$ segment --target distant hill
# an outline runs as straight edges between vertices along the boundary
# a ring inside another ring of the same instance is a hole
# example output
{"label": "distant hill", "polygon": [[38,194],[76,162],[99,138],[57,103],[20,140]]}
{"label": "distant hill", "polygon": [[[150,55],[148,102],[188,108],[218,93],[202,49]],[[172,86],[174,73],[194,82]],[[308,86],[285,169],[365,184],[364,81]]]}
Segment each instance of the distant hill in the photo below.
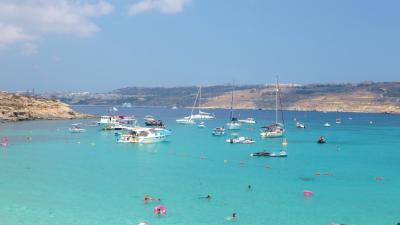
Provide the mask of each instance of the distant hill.
{"label": "distant hill", "polygon": [[88,116],[76,112],[71,109],[67,104],[54,100],[36,97],[24,96],[17,94],[13,94],[4,92],[0,92],[0,122],[9,121],[36,120],[34,119],[66,119],[83,118],[87,118]]}
{"label": "distant hill", "polygon": [[[369,83],[351,84],[321,84],[299,85],[281,85],[280,90],[283,108],[290,110],[325,111],[368,112],[379,112],[400,113],[400,82],[382,82],[378,83],[368,82]],[[99,105],[120,105],[126,102],[130,103],[135,106],[163,106],[170,107],[175,105],[179,107],[192,107],[199,87],[191,86],[189,87],[168,87],[170,88],[158,87],[147,88],[139,87],[129,87],[115,90],[108,93],[58,93],[45,95],[48,97],[60,100],[70,104]],[[257,85],[235,86],[235,108],[258,108],[271,109],[275,106],[274,90],[275,86]],[[202,88],[202,101],[204,107],[213,108],[229,108],[230,104],[230,92],[232,87],[228,85],[216,85],[214,86],[207,86]]]}

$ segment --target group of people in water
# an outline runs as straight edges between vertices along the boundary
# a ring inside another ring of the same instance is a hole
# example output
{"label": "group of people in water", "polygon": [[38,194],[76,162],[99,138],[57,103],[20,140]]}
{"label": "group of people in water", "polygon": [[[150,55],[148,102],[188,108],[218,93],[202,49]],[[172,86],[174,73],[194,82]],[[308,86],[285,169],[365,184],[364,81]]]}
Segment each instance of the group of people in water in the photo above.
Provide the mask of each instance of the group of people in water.
{"label": "group of people in water", "polygon": [[[145,194],[143,199],[145,204],[151,203],[151,202],[155,201],[159,202],[162,200],[159,198],[154,198],[147,194]],[[157,215],[165,215],[166,208],[163,206],[156,206],[154,209],[154,214]],[[235,211],[232,215],[225,218],[227,220],[236,220],[238,217],[236,212]],[[211,194],[207,194],[206,196],[200,197],[200,199],[204,199],[211,200],[212,198]],[[247,189],[248,191],[252,190],[252,186],[248,184]],[[148,223],[143,223],[146,224]]]}

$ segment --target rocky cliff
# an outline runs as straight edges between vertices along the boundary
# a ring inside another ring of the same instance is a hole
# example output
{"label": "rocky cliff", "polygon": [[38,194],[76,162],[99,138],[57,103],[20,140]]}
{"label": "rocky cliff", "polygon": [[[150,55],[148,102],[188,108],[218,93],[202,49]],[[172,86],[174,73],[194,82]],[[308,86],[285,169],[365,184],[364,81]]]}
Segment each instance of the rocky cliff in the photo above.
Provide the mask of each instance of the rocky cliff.
{"label": "rocky cliff", "polygon": [[91,116],[78,113],[73,110],[66,104],[55,100],[51,100],[43,98],[23,96],[15,94],[0,92],[0,121],[21,121],[25,120],[48,119],[64,119],[87,118]]}

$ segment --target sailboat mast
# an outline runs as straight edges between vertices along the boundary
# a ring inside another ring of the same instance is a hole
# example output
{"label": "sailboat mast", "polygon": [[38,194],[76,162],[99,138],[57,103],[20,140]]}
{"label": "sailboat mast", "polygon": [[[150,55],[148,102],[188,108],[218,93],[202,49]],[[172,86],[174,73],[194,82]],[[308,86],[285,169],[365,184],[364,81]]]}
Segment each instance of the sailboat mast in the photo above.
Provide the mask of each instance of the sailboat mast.
{"label": "sailboat mast", "polygon": [[196,105],[198,97],[199,97],[199,93],[201,93],[199,91],[201,90],[199,90],[196,96],[193,106],[191,111],[191,115],[190,118],[192,118],[194,109]]}
{"label": "sailboat mast", "polygon": [[201,107],[201,92],[202,86],[200,86],[199,89],[199,107],[198,111],[199,109],[199,115],[201,111],[201,109],[200,111]]}
{"label": "sailboat mast", "polygon": [[278,78],[276,81],[275,99],[275,104],[276,102],[275,107],[275,124],[278,124],[278,90],[279,92],[278,87]]}
{"label": "sailboat mast", "polygon": [[233,115],[233,98],[234,90],[234,86],[232,85],[231,100],[230,115],[230,121],[232,121]]}

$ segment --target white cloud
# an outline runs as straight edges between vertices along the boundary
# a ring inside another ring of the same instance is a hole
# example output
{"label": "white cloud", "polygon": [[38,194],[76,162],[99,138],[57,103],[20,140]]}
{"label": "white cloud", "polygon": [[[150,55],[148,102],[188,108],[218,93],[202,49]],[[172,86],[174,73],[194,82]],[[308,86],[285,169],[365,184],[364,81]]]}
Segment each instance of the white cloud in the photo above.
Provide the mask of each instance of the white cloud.
{"label": "white cloud", "polygon": [[138,2],[133,4],[129,7],[129,9],[128,14],[132,16],[135,15],[145,12],[150,11],[157,11],[166,14],[173,14],[178,13],[183,11],[185,7],[189,5],[191,2],[191,0],[142,0]]}
{"label": "white cloud", "polygon": [[8,25],[0,23],[0,47],[3,47],[9,44],[11,44],[18,41],[23,41],[32,40],[36,38],[32,35],[26,34],[22,28],[17,26],[12,25]]}
{"label": "white cloud", "polygon": [[21,54],[24,56],[31,56],[37,54],[39,52],[37,46],[35,44],[31,43],[26,43],[22,45]]}
{"label": "white cloud", "polygon": [[89,3],[79,0],[1,0],[0,5],[0,46],[5,46],[14,43],[24,41],[30,41],[41,38],[47,34],[63,34],[84,37],[92,35],[101,29],[95,23],[90,20],[93,17],[107,15],[113,11],[113,6],[107,2],[102,0],[95,3]]}

